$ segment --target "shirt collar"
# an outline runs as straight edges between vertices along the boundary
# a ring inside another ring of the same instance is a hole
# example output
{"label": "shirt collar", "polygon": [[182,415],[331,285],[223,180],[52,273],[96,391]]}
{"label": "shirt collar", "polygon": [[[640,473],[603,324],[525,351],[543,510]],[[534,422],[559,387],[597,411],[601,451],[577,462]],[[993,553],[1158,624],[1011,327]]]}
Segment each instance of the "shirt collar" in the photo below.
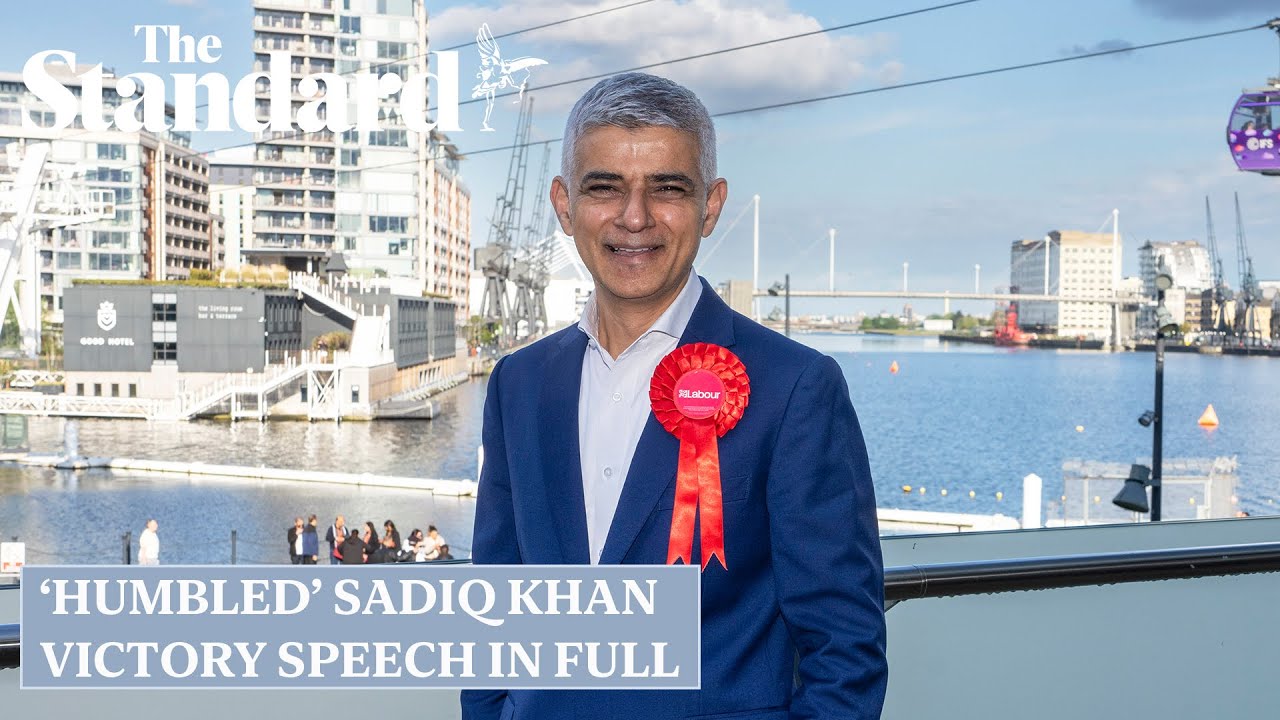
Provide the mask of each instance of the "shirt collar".
{"label": "shirt collar", "polygon": [[[703,290],[702,285],[695,271],[691,269],[685,285],[676,298],[648,330],[641,334],[619,357],[626,354],[637,343],[652,333],[658,332],[678,340],[683,334],[691,318]],[[596,295],[593,291],[586,304],[581,318],[578,324],[579,329],[588,336],[593,346],[598,346],[597,306]]]}

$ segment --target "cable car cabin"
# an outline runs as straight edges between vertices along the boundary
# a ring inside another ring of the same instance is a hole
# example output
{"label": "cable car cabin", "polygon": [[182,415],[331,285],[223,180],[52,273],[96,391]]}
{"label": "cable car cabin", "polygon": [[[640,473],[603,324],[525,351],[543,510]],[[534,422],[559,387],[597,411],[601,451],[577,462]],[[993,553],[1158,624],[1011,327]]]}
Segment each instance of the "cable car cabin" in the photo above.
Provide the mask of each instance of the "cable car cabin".
{"label": "cable car cabin", "polygon": [[1233,110],[1227,134],[1229,146],[1236,164],[1240,170],[1258,172],[1268,175],[1280,175],[1280,93],[1280,87],[1246,93],[1239,98]]}

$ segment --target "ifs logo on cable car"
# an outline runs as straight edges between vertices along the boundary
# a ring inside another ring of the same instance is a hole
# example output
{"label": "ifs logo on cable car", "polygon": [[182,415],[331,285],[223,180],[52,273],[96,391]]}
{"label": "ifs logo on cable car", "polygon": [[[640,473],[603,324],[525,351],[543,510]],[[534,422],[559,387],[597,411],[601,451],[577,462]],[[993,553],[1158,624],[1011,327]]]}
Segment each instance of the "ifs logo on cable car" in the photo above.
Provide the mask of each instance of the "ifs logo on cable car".
{"label": "ifs logo on cable car", "polygon": [[1245,145],[1249,150],[1270,149],[1274,148],[1274,141],[1270,138],[1249,137],[1246,141]]}
{"label": "ifs logo on cable car", "polygon": [[[167,81],[159,75],[146,72],[131,73],[116,79],[114,91],[120,101],[109,116],[103,97],[106,76],[101,63],[76,76],[80,87],[79,98],[45,67],[55,59],[74,69],[78,58],[71,50],[49,50],[34,54],[23,66],[23,81],[31,92],[55,110],[54,130],[68,128],[80,114],[85,130],[104,131],[114,126],[123,131],[228,131],[234,127],[251,132],[379,131],[382,99],[397,99],[397,114],[408,130],[462,132],[459,120],[459,59],[457,51],[430,51],[433,72],[412,72],[404,79],[398,74],[369,72],[381,66],[376,62],[353,76],[327,72],[307,74],[293,84],[289,50],[270,50],[267,69],[244,76],[233,86],[221,72],[170,74],[173,85],[172,122],[165,112]],[[158,63],[162,48],[170,64],[212,64],[221,60],[222,42],[216,35],[196,36],[183,34],[178,25],[135,25],[134,37],[142,36],[145,50],[143,63]],[[493,130],[488,125],[496,91],[509,87],[524,92],[531,69],[547,61],[524,57],[505,63],[486,24],[477,35],[482,64],[471,96],[487,100],[484,130]],[[258,120],[258,82],[268,84],[267,121]],[[198,88],[206,93],[208,118],[202,127],[196,122]],[[428,121],[428,82],[431,102],[436,120]],[[27,113],[23,113],[24,127],[35,127]],[[295,96],[303,102],[294,113],[292,102]],[[348,116],[348,107],[354,107],[355,118]]]}

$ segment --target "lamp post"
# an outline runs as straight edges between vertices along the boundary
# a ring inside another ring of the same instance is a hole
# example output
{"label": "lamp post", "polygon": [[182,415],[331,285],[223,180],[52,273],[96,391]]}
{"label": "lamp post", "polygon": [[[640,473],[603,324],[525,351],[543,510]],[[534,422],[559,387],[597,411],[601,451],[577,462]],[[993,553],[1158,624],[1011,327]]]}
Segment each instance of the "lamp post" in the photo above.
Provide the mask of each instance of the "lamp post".
{"label": "lamp post", "polygon": [[1160,521],[1162,516],[1162,492],[1163,398],[1165,347],[1165,336],[1177,333],[1178,327],[1171,314],[1165,306],[1165,291],[1173,286],[1173,278],[1161,257],[1155,280],[1155,285],[1157,292],[1155,356],[1155,379],[1153,416],[1151,425],[1153,433],[1152,450],[1151,501],[1151,521]]}
{"label": "lamp post", "polygon": [[784,294],[784,336],[790,337],[790,292],[789,273],[784,276],[785,283],[781,284],[776,282],[768,289],[768,293],[773,296],[777,296],[780,292]]}
{"label": "lamp post", "polygon": [[[1165,291],[1173,286],[1173,275],[1166,269],[1162,258],[1158,266],[1155,281],[1157,304],[1155,312],[1155,368],[1154,409],[1145,412],[1137,419],[1140,425],[1153,428],[1152,463],[1149,473],[1145,466],[1135,465],[1131,467],[1128,480],[1112,502],[1118,506],[1139,513],[1150,512],[1150,521],[1157,522],[1162,520],[1163,389],[1165,338],[1178,332],[1178,325],[1164,303]],[[1145,487],[1151,487],[1149,508],[1147,501]]]}

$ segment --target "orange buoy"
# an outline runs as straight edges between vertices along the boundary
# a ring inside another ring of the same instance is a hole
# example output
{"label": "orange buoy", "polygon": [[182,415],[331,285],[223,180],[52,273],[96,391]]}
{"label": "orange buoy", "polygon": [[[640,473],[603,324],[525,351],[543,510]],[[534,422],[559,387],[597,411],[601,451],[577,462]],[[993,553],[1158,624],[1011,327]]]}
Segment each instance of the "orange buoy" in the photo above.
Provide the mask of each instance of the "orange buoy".
{"label": "orange buoy", "polygon": [[893,360],[889,368],[891,374],[898,374],[900,368],[897,362]]}
{"label": "orange buoy", "polygon": [[1219,426],[1219,420],[1212,404],[1209,404],[1198,420],[1198,424],[1202,427],[1211,428]]}

